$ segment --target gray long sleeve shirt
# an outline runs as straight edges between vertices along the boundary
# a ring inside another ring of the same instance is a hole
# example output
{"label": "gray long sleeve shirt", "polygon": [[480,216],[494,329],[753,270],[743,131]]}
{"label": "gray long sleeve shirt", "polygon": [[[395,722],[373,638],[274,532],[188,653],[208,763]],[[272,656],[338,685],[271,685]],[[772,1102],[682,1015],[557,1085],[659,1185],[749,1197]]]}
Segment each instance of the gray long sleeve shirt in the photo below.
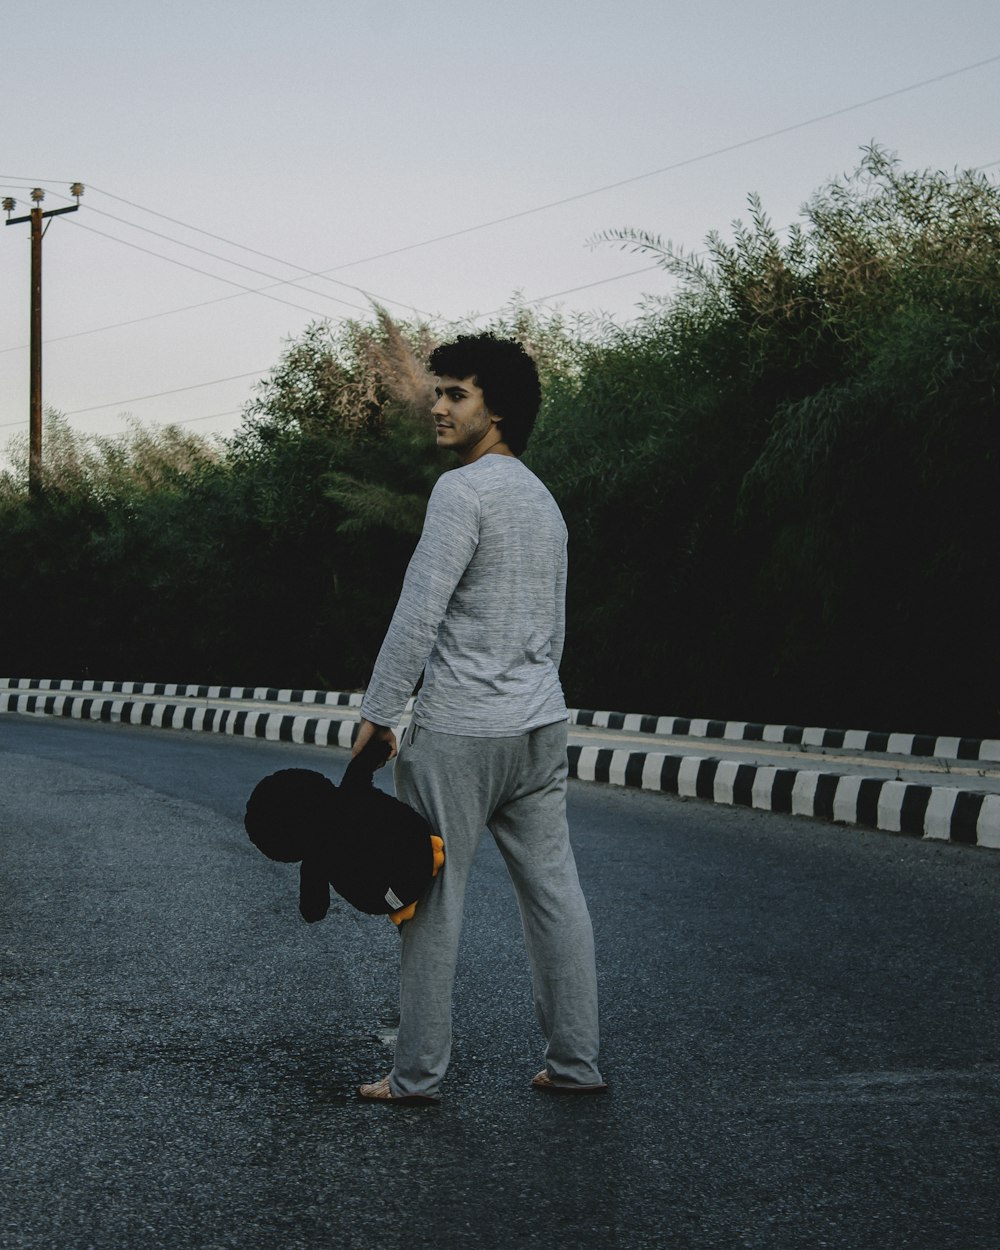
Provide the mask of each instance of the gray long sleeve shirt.
{"label": "gray long sleeve shirt", "polygon": [[567,531],[557,504],[541,481],[516,458],[488,453],[471,464],[448,471],[437,481],[429,500],[422,535],[407,570],[398,604],[380,651],[362,705],[362,716],[376,723],[395,727],[422,671],[425,676],[413,712],[415,723],[434,731],[480,737],[514,736],[566,718],[567,712],[557,672],[564,642]]}

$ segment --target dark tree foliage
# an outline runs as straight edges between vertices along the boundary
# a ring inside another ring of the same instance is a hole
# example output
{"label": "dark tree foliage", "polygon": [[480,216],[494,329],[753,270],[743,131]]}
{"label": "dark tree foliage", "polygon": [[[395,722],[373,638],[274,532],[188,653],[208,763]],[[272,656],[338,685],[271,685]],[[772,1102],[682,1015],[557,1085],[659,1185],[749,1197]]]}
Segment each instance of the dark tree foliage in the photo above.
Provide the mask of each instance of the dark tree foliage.
{"label": "dark tree foliage", "polygon": [[[680,283],[676,295],[649,303],[630,325],[571,326],[515,308],[492,328],[521,338],[540,362],[545,401],[525,459],[553,489],[572,535],[568,636],[562,676],[572,705],[695,716],[1000,737],[996,639],[1000,632],[998,376],[1000,369],[1000,191],[982,175],[902,171],[895,159],[871,147],[857,171],[816,193],[787,237],[774,230],[756,199],[728,242],[710,234],[704,256],[688,257],[642,231],[612,231],[603,238],[653,254]],[[174,431],[89,442],[52,422],[43,493],[29,497],[22,470],[0,476],[0,592],[5,606],[2,668],[12,675],[109,677],[338,688],[363,686],[392,611],[433,480],[450,464],[432,445],[425,360],[432,345],[455,330],[397,324],[379,309],[371,322],[313,326],[289,348],[248,408],[239,434],[216,448]]]}
{"label": "dark tree foliage", "polygon": [[[872,147],[855,174],[822,190],[804,207],[805,220],[782,245],[756,202],[730,245],[710,235],[706,260],[685,259],[651,236],[627,230],[606,236],[653,253],[685,283],[681,295],[597,349],[576,388],[552,413],[546,441],[553,464],[567,425],[587,429],[598,459],[615,472],[563,476],[567,509],[586,518],[588,572],[573,590],[577,597],[603,573],[621,613],[604,597],[575,602],[576,622],[584,621],[589,660],[578,651],[566,678],[588,701],[745,719],[1000,735],[996,639],[1000,622],[996,536],[1000,498],[997,390],[1000,353],[1000,192],[981,174],[903,173],[894,159]],[[605,393],[615,356],[619,404]]]}

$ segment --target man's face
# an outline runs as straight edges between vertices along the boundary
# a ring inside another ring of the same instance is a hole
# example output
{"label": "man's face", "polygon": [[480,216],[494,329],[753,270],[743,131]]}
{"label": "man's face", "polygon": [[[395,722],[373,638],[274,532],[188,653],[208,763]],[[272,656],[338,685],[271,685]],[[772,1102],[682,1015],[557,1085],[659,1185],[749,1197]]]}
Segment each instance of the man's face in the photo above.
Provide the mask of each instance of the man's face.
{"label": "man's face", "polygon": [[481,388],[477,386],[473,376],[460,379],[445,375],[437,377],[435,389],[436,401],[431,411],[435,421],[436,444],[440,447],[455,451],[464,463],[470,463],[499,441],[499,419],[488,411]]}

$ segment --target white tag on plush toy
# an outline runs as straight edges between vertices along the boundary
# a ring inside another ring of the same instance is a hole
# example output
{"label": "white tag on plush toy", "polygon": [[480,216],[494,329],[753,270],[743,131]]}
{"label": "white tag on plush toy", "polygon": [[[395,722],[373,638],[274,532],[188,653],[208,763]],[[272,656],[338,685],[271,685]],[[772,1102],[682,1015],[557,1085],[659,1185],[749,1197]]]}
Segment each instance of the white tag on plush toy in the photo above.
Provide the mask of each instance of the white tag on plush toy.
{"label": "white tag on plush toy", "polygon": [[384,896],[385,900],[393,910],[399,910],[404,907],[403,903],[390,888],[386,892]]}

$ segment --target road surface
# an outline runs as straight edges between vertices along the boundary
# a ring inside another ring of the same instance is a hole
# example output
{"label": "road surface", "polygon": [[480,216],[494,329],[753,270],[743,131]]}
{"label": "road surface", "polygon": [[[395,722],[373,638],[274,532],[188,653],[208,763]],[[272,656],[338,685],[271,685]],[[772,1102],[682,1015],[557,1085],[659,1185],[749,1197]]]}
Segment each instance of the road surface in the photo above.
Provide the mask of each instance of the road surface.
{"label": "road surface", "polygon": [[549,1250],[999,1250],[997,1159],[1000,1148],[1000,857],[997,853],[592,784],[571,785],[571,825],[598,941],[607,1096],[574,1101],[532,1092],[528,1080],[542,1064],[516,910],[498,854],[485,839],[472,883],[456,999],[455,1055],[440,1108],[391,1108],[356,1101],[353,1086],[388,1070],[394,1017],[396,941],[392,924],[338,906],[316,927],[297,918],[295,868],[268,862],[246,840],[240,817],[254,782],[279,766],[318,767],[337,779],[348,757],[340,751],[201,734],[11,715],[0,717],[0,1144],[0,1250],[365,1250],[544,1247]]}

